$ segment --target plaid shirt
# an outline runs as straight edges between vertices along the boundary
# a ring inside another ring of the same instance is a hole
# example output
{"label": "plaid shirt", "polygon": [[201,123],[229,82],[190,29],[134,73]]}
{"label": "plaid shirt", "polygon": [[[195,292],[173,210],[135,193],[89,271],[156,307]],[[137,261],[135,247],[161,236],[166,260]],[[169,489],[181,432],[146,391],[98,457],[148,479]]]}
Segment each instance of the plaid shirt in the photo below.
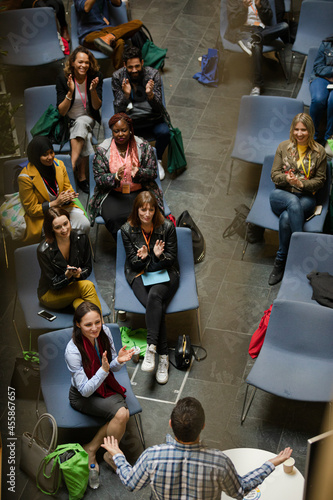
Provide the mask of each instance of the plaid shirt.
{"label": "plaid shirt", "polygon": [[114,455],[114,461],[118,468],[117,472],[122,482],[130,491],[139,490],[144,487],[150,485],[152,490],[151,499],[166,500],[184,500],[192,498],[206,500],[220,499],[222,491],[234,498],[241,500],[249,492],[262,482],[275,468],[271,462],[266,462],[259,468],[241,477],[237,473],[231,460],[221,451],[204,447],[201,443],[190,445],[181,444],[167,434],[166,444],[153,446],[144,451],[132,468],[122,453]]}

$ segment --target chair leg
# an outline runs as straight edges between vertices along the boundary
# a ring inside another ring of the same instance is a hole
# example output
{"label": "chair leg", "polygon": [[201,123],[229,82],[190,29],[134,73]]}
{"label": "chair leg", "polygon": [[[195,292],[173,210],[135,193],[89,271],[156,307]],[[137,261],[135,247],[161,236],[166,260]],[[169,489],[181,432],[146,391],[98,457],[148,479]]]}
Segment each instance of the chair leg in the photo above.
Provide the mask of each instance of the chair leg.
{"label": "chair leg", "polygon": [[36,414],[38,420],[40,416],[39,408],[39,404],[41,391],[41,384],[39,387],[36,403]]}
{"label": "chair leg", "polygon": [[202,337],[201,324],[200,315],[200,311],[199,306],[196,310],[197,321],[198,331],[199,341],[200,347],[202,344]]}
{"label": "chair leg", "polygon": [[6,236],[2,225],[1,224],[2,237],[3,241],[4,253],[6,266],[7,270],[9,267],[8,258],[7,247],[5,239]]}
{"label": "chair leg", "polygon": [[289,79],[287,70],[285,56],[285,52],[283,48],[280,52],[277,52],[277,56],[280,62],[281,66],[283,70],[284,75],[287,82],[288,83],[289,83]]}
{"label": "chair leg", "polygon": [[245,254],[247,249],[248,243],[247,239],[245,238],[243,247],[241,260],[243,261]]}
{"label": "chair leg", "polygon": [[140,414],[136,414],[134,415],[136,424],[139,434],[142,445],[144,450],[146,449],[145,441],[144,436],[142,424],[141,415]]}
{"label": "chair leg", "polygon": [[228,182],[226,195],[227,194],[228,196],[229,192],[229,191],[231,183],[233,167],[233,163],[234,161],[232,158],[229,172],[229,177]]}
{"label": "chair leg", "polygon": [[94,262],[96,262],[97,248],[98,233],[99,229],[99,224],[96,224],[96,231],[95,240],[94,253],[93,251],[94,257]]}
{"label": "chair leg", "polygon": [[247,404],[246,403],[249,386],[247,383],[247,385],[244,400],[242,411],[241,421],[241,425],[243,424],[246,418],[247,414],[249,410],[255,395],[257,388],[253,386],[253,389],[249,400]]}

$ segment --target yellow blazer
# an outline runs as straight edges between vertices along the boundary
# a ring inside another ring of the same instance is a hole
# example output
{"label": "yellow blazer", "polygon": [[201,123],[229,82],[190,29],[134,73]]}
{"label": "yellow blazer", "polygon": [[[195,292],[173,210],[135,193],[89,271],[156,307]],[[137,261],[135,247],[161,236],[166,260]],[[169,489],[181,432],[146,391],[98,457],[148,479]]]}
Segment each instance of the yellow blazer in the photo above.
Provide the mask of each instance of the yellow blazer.
{"label": "yellow blazer", "polygon": [[[50,200],[49,193],[36,167],[30,163],[24,168],[18,177],[19,193],[22,204],[25,210],[25,219],[27,227],[26,233],[22,243],[26,244],[32,244],[40,242],[44,219],[44,215],[42,207],[42,203]],[[55,159],[54,163],[56,172],[56,179],[60,193],[69,189],[74,191],[70,183],[64,163],[60,160]],[[66,206],[75,206],[72,203]]]}

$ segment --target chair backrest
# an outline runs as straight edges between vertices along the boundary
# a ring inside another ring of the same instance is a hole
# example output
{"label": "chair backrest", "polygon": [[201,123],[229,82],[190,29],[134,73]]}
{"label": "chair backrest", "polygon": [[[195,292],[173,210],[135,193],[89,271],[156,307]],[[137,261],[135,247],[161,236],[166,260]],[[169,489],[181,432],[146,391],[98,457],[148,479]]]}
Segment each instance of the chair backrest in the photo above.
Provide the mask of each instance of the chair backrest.
{"label": "chair backrest", "polygon": [[324,360],[333,360],[333,344],[331,336],[333,316],[333,310],[313,304],[281,300],[275,300],[272,310],[263,348],[266,346],[273,346],[280,350],[285,350],[298,356],[304,356],[304,367],[306,370],[307,358],[321,358]]}
{"label": "chair backrest", "polygon": [[265,156],[274,154],[280,142],[284,140],[288,139],[290,127],[293,117],[304,110],[303,102],[291,98],[272,96],[243,96],[241,100],[235,142],[231,157],[252,163],[263,164]]}
{"label": "chair backrest", "polygon": [[111,137],[111,130],[108,125],[110,118],[115,114],[113,102],[114,102],[114,95],[112,89],[112,77],[103,80],[103,100],[101,110],[101,116],[102,124],[104,131],[104,138],[108,138]]}
{"label": "chair backrest", "polygon": [[309,82],[309,78],[311,73],[313,69],[314,61],[318,52],[318,47],[311,47],[309,50],[305,69],[302,83],[301,87],[297,96],[297,99],[304,102],[304,105],[310,106],[311,102],[310,86]]}
{"label": "chair backrest", "polygon": [[278,295],[278,299],[299,301],[309,303],[315,303],[312,299],[312,295],[313,291],[307,276],[312,271],[333,273],[333,235],[301,232],[303,233],[293,233],[291,238],[284,275]]}
{"label": "chair backrest", "polygon": [[65,165],[69,180],[75,192],[76,191],[77,193],[77,188],[74,174],[71,161],[71,158],[69,154],[57,154],[56,157],[57,159],[62,161]]}
{"label": "chair backrest", "polygon": [[20,171],[19,165],[27,161],[27,158],[18,158],[11,160],[7,160],[4,164],[4,194],[10,194],[18,191],[17,177]]}
{"label": "chair backrest", "polygon": [[50,7],[42,7],[44,8],[9,10],[1,13],[0,20],[1,48],[6,54],[0,55],[0,59],[1,63],[9,65],[26,66],[37,66],[64,59],[64,55],[60,47],[58,36],[54,9]]}
{"label": "chair backrest", "polygon": [[[115,7],[110,3],[109,7],[110,17],[110,26],[116,26],[128,22],[126,7],[124,3],[119,7]],[[74,2],[71,7],[71,47],[72,51],[78,46],[80,45],[78,37],[78,32],[77,30],[78,26],[78,22],[77,15]],[[91,51],[96,59],[107,59],[108,56],[99,51],[91,50]]]}
{"label": "chair backrest", "polygon": [[[50,104],[56,107],[56,85],[48,85],[46,86],[41,86],[28,88],[24,90],[24,101],[25,123],[26,136],[29,143],[32,139],[31,130],[49,106]],[[70,151],[70,146],[68,141],[60,151],[65,152]],[[54,144],[54,149],[57,153],[60,149],[59,145]]]}
{"label": "chair backrest", "polygon": [[307,55],[311,47],[319,46],[322,40],[332,34],[333,5],[332,1],[307,0],[307,1],[302,2],[298,26],[295,41],[292,48],[292,51]]}

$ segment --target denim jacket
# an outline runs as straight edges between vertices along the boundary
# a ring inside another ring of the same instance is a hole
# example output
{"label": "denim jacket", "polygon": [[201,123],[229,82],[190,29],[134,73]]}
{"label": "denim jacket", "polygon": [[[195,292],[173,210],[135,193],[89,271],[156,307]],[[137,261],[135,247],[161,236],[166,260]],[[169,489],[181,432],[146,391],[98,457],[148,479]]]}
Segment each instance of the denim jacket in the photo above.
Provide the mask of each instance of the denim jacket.
{"label": "denim jacket", "polygon": [[329,41],[323,41],[320,46],[317,53],[314,63],[313,69],[309,79],[310,84],[316,77],[327,78],[333,78],[333,42]]}

